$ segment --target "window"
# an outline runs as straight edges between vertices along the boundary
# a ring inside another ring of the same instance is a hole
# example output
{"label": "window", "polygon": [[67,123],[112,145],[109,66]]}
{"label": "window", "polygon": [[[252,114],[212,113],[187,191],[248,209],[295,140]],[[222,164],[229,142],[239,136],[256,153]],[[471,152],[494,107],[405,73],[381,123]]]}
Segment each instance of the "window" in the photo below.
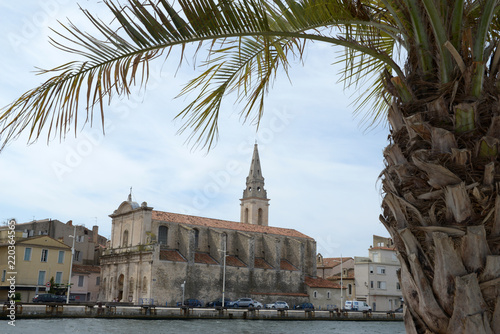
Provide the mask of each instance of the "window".
{"label": "window", "polygon": [[32,248],[28,247],[26,249],[25,247],[24,257],[24,261],[30,261],[31,259],[31,254]]}
{"label": "window", "polygon": [[5,282],[6,276],[6,270],[3,270],[2,275],[1,281],[4,282]]}
{"label": "window", "polygon": [[331,298],[331,294],[329,290],[327,293],[327,299],[330,299]]}
{"label": "window", "polygon": [[80,261],[80,251],[75,251],[73,258],[74,261]]}
{"label": "window", "polygon": [[199,231],[198,229],[194,229],[194,248],[197,249],[198,249],[199,241]]}
{"label": "window", "polygon": [[377,267],[377,274],[385,274],[386,272],[385,267]]}
{"label": "window", "polygon": [[41,256],[41,262],[47,262],[48,256],[48,249],[42,249]]}
{"label": "window", "polygon": [[44,271],[39,271],[38,280],[38,285],[45,285],[45,276],[46,272]]}
{"label": "window", "polygon": [[313,293],[313,297],[316,298],[317,298],[317,291],[314,291]]}
{"label": "window", "polygon": [[263,221],[263,211],[260,207],[258,210],[258,219],[257,223],[258,225],[262,225]]}
{"label": "window", "polygon": [[396,283],[396,288],[397,290],[401,290],[401,286],[399,282]]}
{"label": "window", "polygon": [[380,289],[386,289],[386,282],[384,281],[377,281],[377,288]]}
{"label": "window", "polygon": [[94,285],[99,286],[100,284],[100,276],[97,276],[96,279],[96,284]]}
{"label": "window", "polygon": [[158,243],[161,245],[167,245],[168,235],[168,228],[165,226],[160,226],[158,232]]}
{"label": "window", "polygon": [[83,275],[79,275],[78,278],[78,286],[81,287],[83,286],[84,278],[84,276]]}
{"label": "window", "polygon": [[62,251],[59,251],[58,259],[58,263],[64,263],[64,253],[66,252]]}
{"label": "window", "polygon": [[374,286],[374,281],[370,281],[370,288],[372,288],[373,290]]}
{"label": "window", "polygon": [[348,294],[351,295],[352,295],[352,284],[348,284]]}
{"label": "window", "polygon": [[377,252],[373,252],[373,262],[380,262],[379,255],[379,253]]}
{"label": "window", "polygon": [[60,272],[56,272],[55,283],[57,284],[61,284],[62,282],[62,274],[64,273]]}
{"label": "window", "polygon": [[370,274],[373,274],[374,272],[373,266],[370,266],[369,269]]}

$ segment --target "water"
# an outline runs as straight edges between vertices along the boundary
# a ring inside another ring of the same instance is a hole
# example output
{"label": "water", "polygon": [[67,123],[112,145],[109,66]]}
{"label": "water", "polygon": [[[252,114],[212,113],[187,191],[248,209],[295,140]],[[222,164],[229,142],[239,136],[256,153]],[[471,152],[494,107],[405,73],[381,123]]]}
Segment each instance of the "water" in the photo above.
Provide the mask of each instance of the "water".
{"label": "water", "polygon": [[312,334],[337,333],[348,334],[352,333],[361,334],[401,334],[405,333],[404,322],[387,322],[365,321],[361,322],[351,321],[284,321],[262,320],[151,320],[111,319],[93,319],[89,318],[75,319],[64,319],[16,320],[15,327],[9,326],[5,320],[0,320],[0,333],[4,334],[17,333],[27,334],[42,333],[64,333],[73,334],[84,333],[97,334],[101,333],[118,334],[131,333],[135,334],[144,333],[150,334],[171,333],[212,333],[251,334],[267,333],[274,334],[292,334],[299,333]]}

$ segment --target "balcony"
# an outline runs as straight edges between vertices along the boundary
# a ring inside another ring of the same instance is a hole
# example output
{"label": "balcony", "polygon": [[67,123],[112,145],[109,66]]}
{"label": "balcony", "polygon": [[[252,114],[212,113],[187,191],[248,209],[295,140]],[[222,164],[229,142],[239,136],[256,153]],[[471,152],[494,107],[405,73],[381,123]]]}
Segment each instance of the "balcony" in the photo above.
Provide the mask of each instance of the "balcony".
{"label": "balcony", "polygon": [[150,252],[155,250],[155,245],[150,244],[148,245],[138,245],[134,246],[117,248],[113,248],[107,249],[103,251],[102,256],[115,255],[123,254],[127,253],[146,252]]}

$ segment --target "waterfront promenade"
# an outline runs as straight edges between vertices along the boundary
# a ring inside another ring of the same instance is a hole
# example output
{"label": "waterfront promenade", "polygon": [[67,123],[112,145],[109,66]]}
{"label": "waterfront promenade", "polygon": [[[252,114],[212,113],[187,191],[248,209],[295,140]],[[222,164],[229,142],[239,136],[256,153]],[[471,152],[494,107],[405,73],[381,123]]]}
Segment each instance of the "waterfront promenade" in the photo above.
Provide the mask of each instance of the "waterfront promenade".
{"label": "waterfront promenade", "polygon": [[[226,319],[271,320],[301,320],[364,321],[402,321],[402,313],[380,312],[341,312],[325,310],[306,311],[302,310],[287,310],[243,308],[237,309],[191,308],[167,307],[144,305],[120,305],[120,303],[108,303],[100,306],[92,304],[68,304],[16,304],[15,319],[65,318],[106,318],[129,319]],[[4,307],[1,315],[6,318],[11,311]]]}

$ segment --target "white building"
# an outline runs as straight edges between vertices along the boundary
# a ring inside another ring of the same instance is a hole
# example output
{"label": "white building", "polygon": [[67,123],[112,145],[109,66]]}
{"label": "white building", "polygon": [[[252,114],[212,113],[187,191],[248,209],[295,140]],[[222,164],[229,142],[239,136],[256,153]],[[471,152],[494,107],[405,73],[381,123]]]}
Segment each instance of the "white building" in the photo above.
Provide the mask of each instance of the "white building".
{"label": "white building", "polygon": [[356,299],[365,302],[371,306],[373,311],[387,311],[396,309],[402,305],[402,295],[401,288],[397,273],[400,268],[400,264],[398,260],[392,239],[373,235],[373,245],[368,249],[369,257],[354,257],[354,267],[356,291]]}

